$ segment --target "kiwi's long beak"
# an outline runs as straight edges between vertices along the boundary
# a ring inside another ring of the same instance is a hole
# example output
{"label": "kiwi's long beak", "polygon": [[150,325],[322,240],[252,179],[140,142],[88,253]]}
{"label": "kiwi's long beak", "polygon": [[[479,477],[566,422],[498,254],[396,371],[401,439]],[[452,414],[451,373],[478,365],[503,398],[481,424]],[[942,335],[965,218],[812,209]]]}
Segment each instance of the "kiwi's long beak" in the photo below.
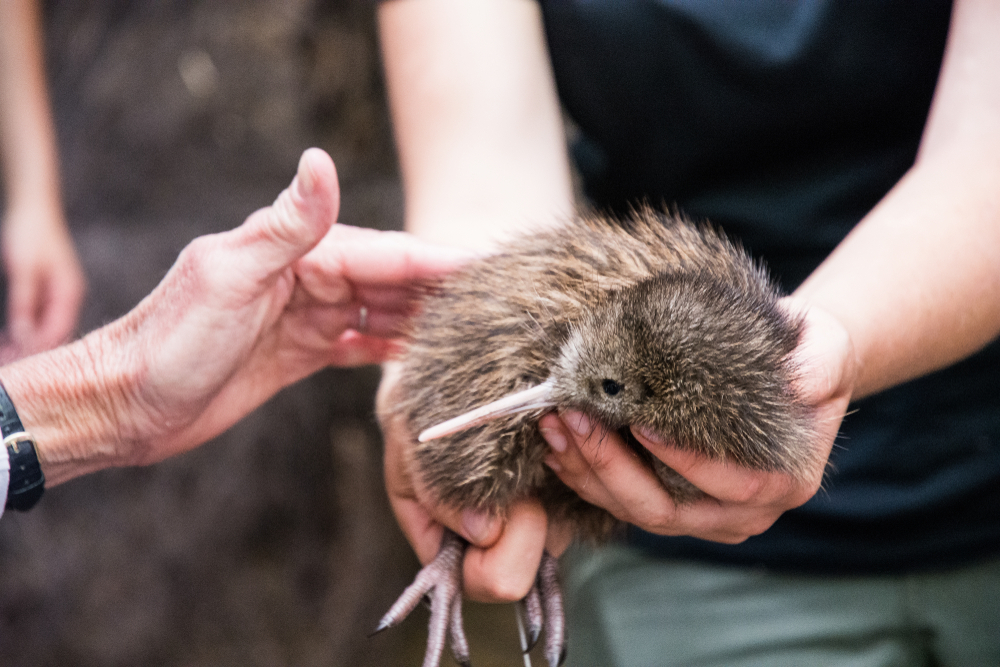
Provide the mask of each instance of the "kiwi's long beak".
{"label": "kiwi's long beak", "polygon": [[425,442],[453,434],[498,418],[534,409],[555,407],[552,397],[554,380],[550,379],[533,387],[507,396],[424,430],[418,437],[419,442]]}

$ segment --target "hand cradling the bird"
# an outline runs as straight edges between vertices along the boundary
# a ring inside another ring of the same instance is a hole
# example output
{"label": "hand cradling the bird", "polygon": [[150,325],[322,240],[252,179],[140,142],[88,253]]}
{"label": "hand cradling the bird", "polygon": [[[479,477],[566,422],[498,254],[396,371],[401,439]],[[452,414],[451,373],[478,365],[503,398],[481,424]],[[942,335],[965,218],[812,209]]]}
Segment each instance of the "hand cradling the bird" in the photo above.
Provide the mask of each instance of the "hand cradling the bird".
{"label": "hand cradling the bird", "polygon": [[[556,408],[582,411],[625,437],[677,503],[691,502],[702,493],[629,436],[629,426],[649,429],[686,450],[753,469],[802,475],[814,457],[808,449],[813,416],[792,388],[797,374],[792,357],[804,325],[777,305],[781,295],[760,265],[715,230],[645,208],[622,222],[590,217],[508,243],[498,254],[476,261],[437,284],[425,299],[402,357],[398,400],[386,416],[406,423],[414,444],[413,459],[426,488],[443,504],[503,515],[519,498],[536,497],[553,520],[570,522],[583,539],[607,539],[618,523],[608,512],[582,500],[543,463],[550,449],[536,427],[540,416]],[[468,664],[468,649],[461,626],[461,578],[464,541],[446,529],[439,557],[425,568],[380,623],[379,630],[397,624],[428,593],[433,611],[425,667],[439,664],[447,633],[458,663]],[[525,601],[533,642],[545,627],[547,660],[554,667],[565,655],[561,601],[554,557],[544,554],[535,586]]]}

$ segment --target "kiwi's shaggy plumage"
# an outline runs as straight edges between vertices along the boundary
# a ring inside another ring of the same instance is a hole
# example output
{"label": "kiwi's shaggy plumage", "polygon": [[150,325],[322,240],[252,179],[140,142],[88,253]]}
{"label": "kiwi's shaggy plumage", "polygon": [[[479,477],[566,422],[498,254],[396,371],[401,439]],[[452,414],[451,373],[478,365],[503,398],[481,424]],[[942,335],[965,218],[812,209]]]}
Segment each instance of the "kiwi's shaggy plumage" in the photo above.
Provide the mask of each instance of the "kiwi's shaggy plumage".
{"label": "kiwi's shaggy plumage", "polygon": [[[778,307],[779,293],[760,265],[716,231],[644,209],[623,222],[590,217],[508,243],[499,254],[475,262],[436,285],[425,300],[404,355],[398,401],[386,417],[405,422],[414,441],[422,431],[485,404],[544,382],[550,403],[584,411],[625,436],[678,503],[699,497],[701,492],[631,439],[628,426],[644,426],[689,450],[757,469],[801,475],[809,464],[810,413],[795,397],[792,353],[801,336],[802,321]],[[609,514],[579,498],[543,464],[549,448],[535,425],[545,407],[502,417],[416,446],[414,459],[424,482],[439,500],[456,507],[484,509],[501,514],[519,497],[538,496],[551,516],[572,521],[581,536],[599,540],[616,524]],[[448,632],[457,662],[468,665],[468,650],[461,624],[460,578],[464,542],[447,529],[437,558],[426,566],[379,623],[379,630],[396,625],[426,594],[433,600],[425,667],[437,667]],[[565,650],[564,624],[554,559],[544,552],[534,588],[525,600],[534,642],[544,621],[547,659],[551,667],[560,664]]]}
{"label": "kiwi's shaggy plumage", "polygon": [[[800,338],[802,322],[777,307],[779,292],[759,264],[715,230],[690,224],[678,217],[643,209],[622,222],[590,217],[508,243],[498,254],[475,262],[436,285],[425,300],[404,355],[400,395],[406,398],[393,408],[404,417],[414,438],[425,428],[553,377],[558,405],[586,411],[616,430],[635,424],[649,426],[682,447],[753,468],[798,474],[808,462],[809,413],[797,400],[792,388],[795,371],[789,356]],[[414,456],[426,485],[446,504],[503,512],[518,496],[538,495],[551,513],[577,521],[583,534],[600,538],[613,523],[608,515],[575,496],[543,463],[548,448],[536,427],[541,410],[533,410],[418,445]],[[681,502],[698,493],[671,470],[646,455],[669,491]],[[622,389],[610,397],[600,386],[608,378]]]}

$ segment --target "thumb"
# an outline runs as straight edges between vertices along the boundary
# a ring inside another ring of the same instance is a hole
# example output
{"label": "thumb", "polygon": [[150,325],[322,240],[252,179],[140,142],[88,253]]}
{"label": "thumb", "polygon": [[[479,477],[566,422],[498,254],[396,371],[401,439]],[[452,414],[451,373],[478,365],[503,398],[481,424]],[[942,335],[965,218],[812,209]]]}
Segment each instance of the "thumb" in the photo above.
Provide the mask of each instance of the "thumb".
{"label": "thumb", "polygon": [[471,509],[465,509],[461,514],[458,522],[452,521],[448,523],[457,523],[458,532],[475,546],[486,547],[492,546],[499,538],[504,526],[503,519],[489,512]]}
{"label": "thumb", "polygon": [[289,187],[282,192],[271,206],[256,211],[234,233],[233,243],[250,251],[237,253],[246,263],[247,274],[265,278],[283,270],[305,254],[319,242],[335,222],[339,211],[340,195],[335,166],[327,153],[317,148],[310,148],[301,155],[296,175]]}
{"label": "thumb", "polygon": [[422,508],[437,522],[449,528],[475,546],[486,548],[493,546],[501,536],[505,523],[505,517],[491,511],[457,507],[437,502],[431,493],[426,490],[418,477],[413,480],[416,494]]}

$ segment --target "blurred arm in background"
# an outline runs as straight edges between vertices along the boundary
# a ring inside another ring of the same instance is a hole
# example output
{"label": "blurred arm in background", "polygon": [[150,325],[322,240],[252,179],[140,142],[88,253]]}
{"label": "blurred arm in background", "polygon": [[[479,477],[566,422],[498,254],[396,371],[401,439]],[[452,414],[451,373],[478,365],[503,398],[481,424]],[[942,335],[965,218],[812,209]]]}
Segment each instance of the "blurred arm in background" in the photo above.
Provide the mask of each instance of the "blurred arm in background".
{"label": "blurred arm in background", "polygon": [[[405,223],[408,231],[433,242],[487,251],[511,232],[542,227],[574,214],[571,171],[560,109],[542,27],[540,7],[532,0],[392,0],[379,4],[379,22],[387,86],[406,199]],[[515,504],[504,522],[470,511],[462,512],[436,503],[414,473],[408,457],[414,444],[402,425],[383,418],[387,490],[396,516],[421,561],[426,564],[437,554],[444,524],[473,543],[464,557],[464,592],[474,599],[519,599],[531,586],[546,540],[555,554],[563,550],[569,538],[549,525],[539,502],[529,498]],[[396,399],[396,372],[390,363],[385,367],[378,402],[383,407]]]}
{"label": "blurred arm in background", "polygon": [[1,231],[3,265],[7,278],[7,324],[10,347],[0,351],[0,361],[51,348],[67,340],[75,328],[85,288],[85,280],[66,223],[61,201],[57,145],[45,80],[40,9],[36,0],[0,0],[0,158],[2,162],[6,204]]}

